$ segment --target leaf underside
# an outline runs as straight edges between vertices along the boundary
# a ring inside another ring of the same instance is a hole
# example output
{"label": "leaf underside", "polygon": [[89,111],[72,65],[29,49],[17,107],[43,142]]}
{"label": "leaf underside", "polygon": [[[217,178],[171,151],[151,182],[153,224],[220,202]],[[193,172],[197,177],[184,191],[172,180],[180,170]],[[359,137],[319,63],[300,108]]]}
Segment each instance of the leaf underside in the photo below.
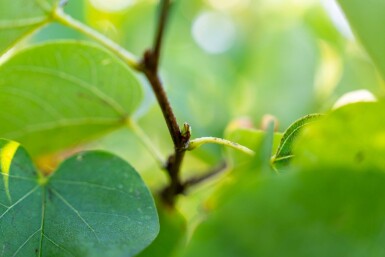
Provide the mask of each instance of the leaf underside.
{"label": "leaf underside", "polygon": [[0,136],[21,142],[33,156],[40,154],[52,152],[93,138],[93,137],[124,125],[140,103],[142,95],[141,87],[136,77],[127,66],[110,53],[93,44],[76,41],[58,41],[31,47],[18,53],[0,67],[0,103],[3,107],[0,111]]}
{"label": "leaf underside", "polygon": [[56,5],[59,0],[11,0],[13,1],[5,0],[0,0],[0,55],[15,45],[19,41],[37,29],[48,23],[50,20],[50,13]]}

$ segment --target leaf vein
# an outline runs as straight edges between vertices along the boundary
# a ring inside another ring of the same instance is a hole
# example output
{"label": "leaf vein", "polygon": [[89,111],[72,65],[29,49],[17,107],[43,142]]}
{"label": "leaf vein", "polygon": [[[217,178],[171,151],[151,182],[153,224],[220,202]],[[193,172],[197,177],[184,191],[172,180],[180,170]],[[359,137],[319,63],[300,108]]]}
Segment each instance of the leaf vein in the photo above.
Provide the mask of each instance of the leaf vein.
{"label": "leaf vein", "polygon": [[113,126],[118,124],[118,119],[100,117],[102,118],[91,118],[73,119],[61,120],[50,122],[43,123],[27,126],[22,129],[10,132],[4,134],[4,137],[9,138],[18,138],[30,133],[48,130],[52,129],[56,129],[64,127],[78,126],[87,125],[109,125]]}
{"label": "leaf vein", "polygon": [[0,202],[0,206],[2,206],[6,208],[8,208],[10,207]]}
{"label": "leaf vein", "polygon": [[112,213],[98,212],[84,211],[80,211],[80,213],[89,214],[87,213],[91,214],[106,215],[108,216],[119,217],[125,218],[131,220],[132,218],[128,216],[117,214]]}
{"label": "leaf vein", "polygon": [[73,256],[75,256],[74,254],[67,249],[62,246],[61,246],[53,240],[46,235],[44,234],[42,235],[51,243],[55,246],[62,250],[63,250],[67,252]]}
{"label": "leaf vein", "polygon": [[22,248],[28,243],[30,239],[32,239],[35,235],[36,234],[40,231],[40,227],[39,229],[30,235],[25,242],[21,244],[19,248],[16,250],[12,256],[13,257],[15,257]]}
{"label": "leaf vein", "polygon": [[280,161],[292,158],[294,158],[295,155],[286,155],[288,156],[284,156],[277,158],[274,159],[274,162]]}
{"label": "leaf vein", "polygon": [[40,234],[39,251],[39,256],[42,256],[43,237],[44,233],[45,211],[45,203],[46,205],[45,198],[45,190],[43,190],[42,195],[42,207],[41,224],[40,228],[41,234]]}
{"label": "leaf vein", "polygon": [[24,27],[37,25],[45,21],[46,17],[40,16],[42,17],[36,17],[25,19],[20,19],[12,21],[13,20],[1,20],[0,23],[0,29],[9,29],[20,28]]}
{"label": "leaf vein", "polygon": [[100,242],[100,240],[96,233],[96,232],[84,218],[80,215],[79,211],[64,198],[60,193],[55,190],[51,188],[52,192],[57,195],[58,198],[74,212],[80,219],[91,231],[94,235],[98,242]]}
{"label": "leaf vein", "polygon": [[33,181],[36,181],[36,179],[25,177],[18,176],[12,175],[6,173],[0,172],[0,175],[7,176],[11,178],[18,179]]}
{"label": "leaf vein", "polygon": [[126,115],[125,109],[118,103],[104,92],[98,89],[97,87],[93,86],[86,81],[73,75],[60,71],[55,70],[45,67],[26,65],[23,66],[15,66],[11,69],[28,72],[34,72],[44,74],[51,75],[56,77],[67,81],[87,90],[93,94],[111,107],[115,111],[121,116],[125,117]]}
{"label": "leaf vein", "polygon": [[112,187],[108,187],[103,185],[95,184],[87,182],[79,181],[73,181],[63,180],[55,179],[51,182],[65,183],[63,184],[77,185],[81,186],[96,187],[102,189],[111,191],[115,191],[123,193],[125,193],[125,192]]}
{"label": "leaf vein", "polygon": [[58,119],[63,119],[59,111],[58,111],[49,104],[48,103],[46,99],[39,98],[36,93],[32,93],[21,89],[20,88],[10,87],[1,86],[1,95],[5,96],[7,94],[15,95],[18,102],[22,102],[21,98],[24,98],[29,100],[35,104],[41,107],[43,110],[48,112],[53,118]]}
{"label": "leaf vein", "polygon": [[33,193],[40,187],[38,186],[37,186],[31,190],[22,197],[7,209],[4,213],[0,215],[0,220],[4,217],[6,213],[7,213],[13,208],[17,205],[24,200]]}
{"label": "leaf vein", "polygon": [[[24,33],[20,35],[20,36],[10,42],[8,46],[4,50],[0,51],[0,54],[2,54],[9,49],[13,48],[14,47],[20,42],[26,38],[31,35],[44,26],[51,22],[51,19],[47,18],[49,19],[42,20],[40,23],[36,23],[35,26],[34,26]],[[3,61],[0,57],[0,65]]]}

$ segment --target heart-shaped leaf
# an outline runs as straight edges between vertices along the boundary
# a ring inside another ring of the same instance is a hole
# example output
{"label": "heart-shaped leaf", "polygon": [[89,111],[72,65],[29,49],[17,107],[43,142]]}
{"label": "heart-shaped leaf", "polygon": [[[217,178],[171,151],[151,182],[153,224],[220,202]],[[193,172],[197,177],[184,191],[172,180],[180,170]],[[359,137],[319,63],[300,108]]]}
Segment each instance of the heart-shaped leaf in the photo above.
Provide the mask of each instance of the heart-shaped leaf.
{"label": "heart-shaped leaf", "polygon": [[293,142],[295,141],[302,129],[311,123],[319,119],[323,115],[319,114],[310,114],[299,119],[289,126],[289,127],[284,133],[276,153],[272,158],[272,162],[275,167],[284,167],[288,165],[291,160],[294,156],[292,152],[293,148]]}
{"label": "heart-shaped leaf", "polygon": [[0,54],[10,48],[21,39],[50,22],[50,13],[58,1],[59,0],[27,0],[29,1],[21,0],[0,0]]}
{"label": "heart-shaped leaf", "polygon": [[351,26],[356,34],[379,69],[384,79],[385,77],[385,36],[384,32],[385,22],[385,17],[384,13],[385,7],[385,1],[381,0],[368,0],[364,1],[358,0],[338,0],[339,3],[347,17]]}
{"label": "heart-shaped leaf", "polygon": [[0,162],[1,166],[0,185],[0,256],[6,256],[87,257],[107,256],[111,257],[132,256],[149,245],[158,232],[159,226],[155,206],[151,195],[138,174],[129,164],[115,156],[102,152],[89,152],[81,153],[65,161],[56,172],[49,177],[43,177],[33,166],[26,151],[17,143],[12,141],[0,140]]}
{"label": "heart-shaped leaf", "polygon": [[97,135],[125,125],[129,117],[140,103],[142,94],[141,87],[137,79],[124,63],[108,52],[93,44],[76,41],[60,41],[35,46],[19,53],[0,67],[0,106],[4,107],[0,110],[0,136],[21,142],[32,155],[51,152],[89,139]]}

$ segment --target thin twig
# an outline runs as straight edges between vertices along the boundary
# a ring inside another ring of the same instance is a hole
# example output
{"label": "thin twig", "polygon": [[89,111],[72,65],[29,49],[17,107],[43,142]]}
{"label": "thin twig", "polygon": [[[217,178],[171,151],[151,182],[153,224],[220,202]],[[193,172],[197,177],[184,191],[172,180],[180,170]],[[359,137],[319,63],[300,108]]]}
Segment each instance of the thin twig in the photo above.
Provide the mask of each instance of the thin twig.
{"label": "thin twig", "polygon": [[170,7],[171,5],[171,0],[165,0],[160,2],[160,11],[158,23],[158,27],[155,38],[154,37],[153,49],[154,61],[154,65],[156,69],[159,67],[159,62],[162,44],[163,42],[163,37],[168,19]]}
{"label": "thin twig", "polygon": [[229,147],[240,151],[246,153],[244,154],[252,155],[256,154],[250,149],[244,146],[234,142],[225,139],[213,137],[200,137],[202,138],[197,138],[190,141],[189,145],[187,150],[193,150],[205,144],[210,143],[217,144]]}
{"label": "thin twig", "polygon": [[191,187],[201,183],[221,173],[227,169],[228,167],[227,163],[224,161],[221,163],[216,167],[215,167],[204,174],[200,176],[193,177],[189,179],[186,180],[183,184],[184,191]]}

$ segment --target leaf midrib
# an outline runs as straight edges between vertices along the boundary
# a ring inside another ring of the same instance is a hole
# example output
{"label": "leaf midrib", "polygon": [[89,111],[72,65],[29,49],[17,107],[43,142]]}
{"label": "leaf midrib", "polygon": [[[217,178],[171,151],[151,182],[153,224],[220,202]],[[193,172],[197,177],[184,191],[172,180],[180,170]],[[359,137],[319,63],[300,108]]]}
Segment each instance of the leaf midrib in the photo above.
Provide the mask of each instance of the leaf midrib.
{"label": "leaf midrib", "polygon": [[297,127],[289,134],[288,134],[286,138],[285,137],[281,147],[280,148],[279,150],[278,148],[277,155],[275,156],[279,157],[283,156],[282,155],[283,150],[285,147],[288,141],[296,131],[297,131],[303,127],[310,123],[309,121],[309,123],[305,123]]}
{"label": "leaf midrib", "polygon": [[104,92],[100,90],[86,81],[74,75],[57,70],[51,69],[47,67],[27,65],[17,65],[19,66],[14,66],[9,70],[14,70],[26,72],[31,72],[49,75],[54,76],[70,83],[70,84],[74,84],[88,91],[103,102],[109,105],[119,116],[124,117],[126,116],[126,112],[124,108],[117,102],[113,98],[109,96]]}
{"label": "leaf midrib", "polygon": [[[285,137],[285,134],[284,137],[282,139],[283,141],[281,145],[280,143],[280,146],[277,151],[276,157],[282,157],[282,152],[286,145],[288,141],[296,131],[297,131],[301,128],[316,121],[320,116],[321,115],[310,115],[304,118],[308,120],[304,120],[304,123],[295,128],[292,132]],[[291,154],[289,153],[291,152],[287,153],[285,154]],[[293,126],[295,124],[294,122]]]}
{"label": "leaf midrib", "polygon": [[9,20],[0,20],[0,29],[2,30],[18,28],[27,27],[31,26],[38,25],[45,21],[47,18],[43,16],[39,17],[36,17],[23,19],[19,19],[15,21]]}
{"label": "leaf midrib", "polygon": [[42,210],[41,225],[40,230],[41,234],[40,234],[39,251],[39,256],[41,257],[42,255],[42,251],[43,239],[44,233],[45,215],[45,210],[46,200],[45,202],[46,189],[47,188],[43,187],[42,194]]}
{"label": "leaf midrib", "polygon": [[8,138],[19,138],[31,133],[38,132],[46,131],[54,129],[76,126],[97,125],[116,126],[120,124],[124,124],[123,120],[114,118],[105,118],[96,118],[72,119],[62,120],[51,122],[35,124],[35,125],[26,126],[22,129],[10,132],[3,133],[3,137]]}

